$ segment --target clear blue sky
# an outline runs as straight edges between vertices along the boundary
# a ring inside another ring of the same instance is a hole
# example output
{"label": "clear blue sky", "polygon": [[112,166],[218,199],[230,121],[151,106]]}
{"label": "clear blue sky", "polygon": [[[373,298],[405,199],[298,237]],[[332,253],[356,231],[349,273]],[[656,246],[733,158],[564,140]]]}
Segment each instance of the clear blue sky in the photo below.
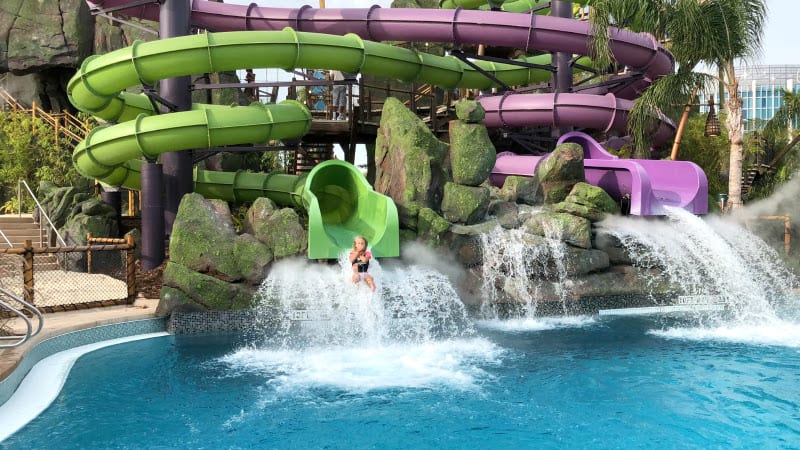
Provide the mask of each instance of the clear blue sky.
{"label": "clear blue sky", "polygon": [[760,64],[800,64],[800,54],[797,50],[797,41],[795,32],[797,28],[797,2],[790,0],[766,0],[769,11],[765,34],[764,34],[761,57],[753,62]]}

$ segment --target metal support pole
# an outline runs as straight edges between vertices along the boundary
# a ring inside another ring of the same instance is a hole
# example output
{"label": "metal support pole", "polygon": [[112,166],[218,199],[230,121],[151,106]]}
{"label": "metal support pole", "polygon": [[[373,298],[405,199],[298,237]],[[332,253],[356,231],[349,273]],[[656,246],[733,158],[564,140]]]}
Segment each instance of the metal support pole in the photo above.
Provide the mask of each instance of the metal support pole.
{"label": "metal support pole", "polygon": [[[164,214],[164,230],[167,234],[171,233],[172,227],[181,199],[184,195],[193,191],[193,166],[191,149],[186,151],[165,153],[161,157],[163,169],[165,191]],[[190,24],[189,20],[191,4],[191,0],[166,0],[160,5],[159,18],[159,37],[163,39],[188,35],[190,31]],[[161,80],[160,85],[160,96],[176,106],[178,111],[186,111],[191,109],[190,76],[185,76]],[[160,240],[163,244],[163,234]]]}
{"label": "metal support pole", "polygon": [[[117,226],[117,230],[120,230],[121,226],[121,191],[102,191],[101,194],[101,199],[103,203],[113,208],[115,212],[115,218]],[[115,236],[107,236],[110,237],[117,237]]]}
{"label": "metal support pole", "polygon": [[[556,71],[553,76],[554,93],[566,93],[571,92],[573,80],[570,62],[572,55],[568,53],[558,52],[554,56]],[[551,15],[555,17],[572,18],[572,3],[563,1],[551,1]],[[553,136],[559,136],[564,132],[569,131],[568,127],[563,129],[553,129]]]}
{"label": "metal support pole", "polygon": [[141,243],[141,257],[142,271],[149,271],[159,266],[163,261],[165,252],[164,217],[164,211],[162,197],[162,165],[157,163],[148,162],[141,165],[142,188],[141,219],[142,232]]}

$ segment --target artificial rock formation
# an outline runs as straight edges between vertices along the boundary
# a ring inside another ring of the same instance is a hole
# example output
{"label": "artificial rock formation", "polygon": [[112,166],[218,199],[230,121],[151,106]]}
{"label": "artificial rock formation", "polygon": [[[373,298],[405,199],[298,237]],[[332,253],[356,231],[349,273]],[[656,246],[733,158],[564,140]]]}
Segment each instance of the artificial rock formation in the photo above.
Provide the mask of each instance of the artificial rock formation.
{"label": "artificial rock formation", "polygon": [[376,144],[376,159],[377,173],[374,190],[392,198],[397,206],[401,226],[413,230],[417,229],[419,212],[423,207],[438,210],[442,198],[444,184],[449,180],[443,161],[448,146],[437,139],[424,123],[395,98],[387,98],[384,104]]}

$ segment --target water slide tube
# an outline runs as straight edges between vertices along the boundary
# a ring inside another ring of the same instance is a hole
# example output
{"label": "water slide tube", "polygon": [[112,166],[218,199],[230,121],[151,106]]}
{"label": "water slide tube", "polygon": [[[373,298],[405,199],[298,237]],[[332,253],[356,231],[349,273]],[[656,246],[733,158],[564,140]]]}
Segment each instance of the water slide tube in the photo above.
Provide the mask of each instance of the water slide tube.
{"label": "water slide tube", "polygon": [[[400,58],[400,64],[367,64],[366,51],[361,52],[361,65],[332,51],[327,42],[283,42],[282,57],[287,52],[296,58],[260,64],[256,48],[240,42],[241,59],[229,54],[221,60],[209,57],[224,39],[208,40],[205,52],[184,52],[185,38],[175,38],[162,46],[162,64],[146,64],[149,50],[156,49],[137,42],[127,54],[114,52],[119,59],[108,66],[129,66],[124,76],[114,70],[98,69],[98,59],[87,60],[80,72],[70,83],[70,96],[79,108],[111,121],[137,120],[127,127],[128,144],[138,149],[140,155],[151,158],[161,152],[178,150],[170,130],[162,133],[156,124],[168,123],[167,128],[186,120],[182,115],[202,111],[202,115],[219,118],[224,114],[220,108],[198,107],[194,111],[161,116],[148,122],[153,138],[141,132],[149,119],[138,114],[153,114],[149,100],[143,97],[119,92],[128,86],[191,73],[228,70],[244,67],[320,67],[367,73],[394,78],[427,81],[446,87],[487,87],[485,79],[451,62],[426,63],[437,57],[417,53]],[[384,10],[378,7],[347,10],[302,8],[294,9],[233,5],[194,0],[192,22],[211,29],[259,29],[274,30],[287,25],[297,30],[306,29],[334,34],[353,32],[373,40],[405,40],[487,44],[588,54],[588,28],[585,24],[567,19],[519,14],[457,10]],[[643,82],[672,70],[672,60],[669,54],[648,35],[612,30],[611,45],[620,62],[643,71],[646,75]],[[135,186],[137,176],[136,163],[124,161],[114,166],[123,157],[107,158],[109,152],[98,149],[117,145],[109,140],[121,132],[91,135],[84,146],[75,149],[75,164],[84,174]],[[202,118],[183,128],[192,128],[208,142],[205,146],[192,144],[186,148],[198,148],[246,142],[246,134],[224,129],[225,124],[212,133],[214,120],[203,122]],[[196,177],[200,193],[227,191],[228,198],[245,199],[239,193],[250,189],[256,182],[249,176],[231,175],[221,184],[208,183],[209,173],[204,172]],[[297,189],[288,189],[276,193],[276,176],[264,176],[262,193],[283,204],[297,204]],[[268,116],[266,122],[274,134],[269,139],[280,139],[281,132],[293,134],[281,119],[268,108],[254,115]],[[120,11],[147,19],[158,20],[158,7],[154,3]],[[326,54],[311,64],[301,58],[300,48],[312,48],[316,46]],[[625,110],[597,110],[611,123],[620,123],[612,119]],[[524,84],[532,80],[531,71],[525,70],[527,81],[512,77],[504,81],[510,84]],[[346,36],[363,50],[379,44],[365,42]],[[211,60],[209,68],[197,68],[193,61]],[[122,5],[125,0],[114,0],[99,5],[110,7]],[[173,74],[175,67],[185,67],[185,62],[193,68]],[[567,117],[556,113],[556,101],[551,106],[552,116]],[[354,226],[364,220],[339,220]],[[328,242],[337,242],[332,236],[342,233],[328,232]],[[449,76],[423,76],[427,73],[442,72]],[[116,88],[108,88],[121,78],[126,81]],[[497,110],[497,120],[501,123],[509,123]],[[309,257],[332,257],[332,254],[315,256],[310,246]],[[220,136],[238,136],[233,142],[228,142]],[[374,247],[376,240],[369,233],[361,233],[369,237]],[[237,63],[229,66],[226,58],[233,58]],[[521,73],[519,69],[507,68],[509,73]],[[249,183],[245,187],[236,181],[246,179]],[[319,216],[339,217],[343,214],[329,214]],[[261,137],[249,141],[264,142]],[[298,48],[296,54],[288,48]],[[495,70],[491,63],[486,69]],[[306,200],[303,207],[313,202]]]}
{"label": "water slide tube", "polygon": [[[706,175],[700,167],[690,161],[672,161],[629,159],[621,159],[609,153],[595,140],[587,134],[579,132],[570,132],[565,134],[558,140],[558,144],[573,142],[581,145],[584,151],[585,182],[602,188],[618,201],[626,195],[630,197],[630,214],[643,216],[652,215],[663,215],[667,213],[665,206],[681,208],[696,214],[706,214],[708,210],[708,185]],[[497,186],[501,186],[509,175],[533,176],[539,166],[548,156],[517,155],[510,152],[504,152],[497,155],[497,160],[489,181]]]}
{"label": "water slide tube", "polygon": [[[523,13],[544,6],[549,6],[537,11],[537,14],[549,14],[550,8],[549,9],[550,0],[512,0],[508,1],[498,0],[491,1],[492,5],[486,0],[441,0],[439,4],[440,8],[445,9],[454,9],[460,7],[466,9],[475,9],[488,10],[493,7],[497,8],[501,11]],[[592,0],[584,0],[582,1],[573,1],[573,9],[590,4]]]}
{"label": "water slide tube", "polygon": [[[264,67],[331,67],[346,71],[421,80],[438,84],[469,87],[488,87],[489,80],[456,58],[421,55],[412,50],[364,41],[356,36],[330,36],[286,30],[281,31],[211,33],[137,44],[105,55],[88,58],[67,86],[70,99],[80,109],[106,120],[123,122],[115,126],[95,129],[74,149],[73,160],[80,173],[112,185],[140,189],[140,157],[154,160],[163,152],[248,143],[259,143],[301,136],[307,132],[312,118],[306,108],[297,102],[288,101],[277,105],[254,104],[248,107],[233,107],[214,105],[195,105],[190,111],[155,116],[151,102],[144,96],[123,92],[126,88],[140,83],[153,84],[159,79],[189,74],[230,70],[249,65]],[[359,171],[351,166],[333,162],[319,166],[307,178],[288,175],[195,171],[195,191],[205,196],[233,201],[251,201],[260,196],[267,196],[282,205],[306,207],[310,215],[309,258],[335,258],[341,248],[347,248],[356,234],[367,237],[376,256],[399,256],[397,212],[391,200],[371,190]],[[481,66],[507,82],[524,83],[547,76],[546,72],[517,66],[484,62]]]}
{"label": "water slide tube", "polygon": [[[455,44],[500,46],[520,49],[570,53],[589,56],[590,23],[566,18],[506,12],[457,9],[384,9],[376,5],[369,8],[340,9],[336,8],[317,9],[306,6],[301,8],[278,8],[220,3],[204,0],[192,0],[191,23],[212,31],[279,30],[288,27],[296,30],[337,35],[352,33],[371,41],[445,42]],[[645,74],[638,84],[645,86],[658,77],[672,72],[674,63],[671,55],[651,35],[613,28],[609,32],[610,47],[617,62]],[[128,0],[95,0],[88,3],[95,9],[123,7],[116,12],[154,21],[159,19],[159,7],[156,2],[124,8]]]}

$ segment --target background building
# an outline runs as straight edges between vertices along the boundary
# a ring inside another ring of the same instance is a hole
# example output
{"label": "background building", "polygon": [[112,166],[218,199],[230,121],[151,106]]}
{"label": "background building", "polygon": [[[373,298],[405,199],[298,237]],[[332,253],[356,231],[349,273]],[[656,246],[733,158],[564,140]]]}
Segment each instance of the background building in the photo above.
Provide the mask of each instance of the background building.
{"label": "background building", "polygon": [[[736,71],[740,79],[739,92],[743,101],[743,116],[746,133],[761,130],[769,119],[771,119],[783,103],[781,91],[785,89],[796,93],[800,88],[800,65],[762,65],[756,66],[737,67]],[[719,98],[718,87],[711,92],[714,96],[715,100]],[[701,99],[701,104],[707,105],[708,98],[704,95]],[[708,106],[702,106],[700,112],[708,112]],[[798,123],[794,123],[791,127],[797,127]],[[727,93],[724,97],[727,102]]]}

